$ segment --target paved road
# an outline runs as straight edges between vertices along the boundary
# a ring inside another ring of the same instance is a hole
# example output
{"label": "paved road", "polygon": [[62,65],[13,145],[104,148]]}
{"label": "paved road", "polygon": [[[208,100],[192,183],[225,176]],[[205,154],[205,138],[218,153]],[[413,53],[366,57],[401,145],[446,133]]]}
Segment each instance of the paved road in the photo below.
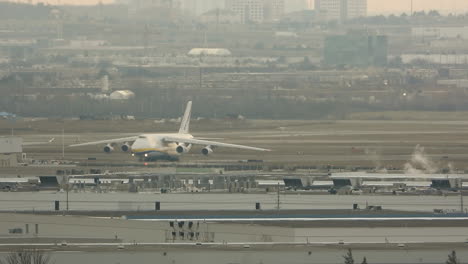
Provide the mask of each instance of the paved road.
{"label": "paved road", "polygon": [[[89,192],[77,193],[70,192],[69,197],[69,210],[153,210],[156,201],[161,201],[161,210],[247,210],[254,209],[256,202],[260,202],[263,210],[275,209],[277,205],[277,194],[224,194],[206,193],[182,194],[172,193],[168,194],[148,193],[93,193]],[[287,209],[351,209],[353,204],[357,203],[363,209],[366,205],[380,205],[385,209],[408,211],[419,211],[432,212],[434,208],[446,210],[460,210],[460,196],[400,196],[336,195],[321,195],[291,194],[289,195],[280,195],[280,208]],[[60,192],[48,192],[14,193],[0,192],[0,209],[5,210],[53,210],[55,200],[60,200],[61,208],[65,208],[66,200],[66,193]]]}
{"label": "paved road", "polygon": [[[154,252],[118,252],[117,249],[113,252],[56,252],[51,255],[56,264],[60,264],[64,263],[71,264],[91,263],[112,264],[152,264],[156,263],[165,264],[182,264],[186,263],[207,264],[283,264],[287,263],[294,264],[308,264],[315,263],[326,264],[331,263],[335,264],[344,262],[342,256],[346,253],[346,249],[294,250],[259,251],[255,250],[225,250],[210,251],[200,250],[183,252],[185,251],[167,249]],[[450,249],[411,250],[403,249],[394,249],[392,250],[354,250],[353,252],[355,263],[361,263],[363,257],[367,257],[368,263],[385,264],[392,264],[403,263],[408,264],[417,263],[438,264],[446,262]],[[468,251],[461,249],[456,252],[463,264],[468,258]]]}

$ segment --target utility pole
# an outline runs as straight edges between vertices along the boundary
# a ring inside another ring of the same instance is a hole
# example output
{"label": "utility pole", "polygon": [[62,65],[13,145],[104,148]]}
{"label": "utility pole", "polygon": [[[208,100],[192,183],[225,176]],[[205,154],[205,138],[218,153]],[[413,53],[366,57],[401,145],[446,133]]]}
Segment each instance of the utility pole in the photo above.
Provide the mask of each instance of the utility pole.
{"label": "utility pole", "polygon": [[62,129],[62,159],[64,159],[65,155],[65,150],[64,135],[64,129]]}
{"label": "utility pole", "polygon": [[69,179],[68,175],[65,176],[66,182],[66,209],[68,213],[69,210]]}
{"label": "utility pole", "polygon": [[462,187],[460,187],[460,211],[462,213],[464,213],[464,203],[463,196]]}
{"label": "utility pole", "polygon": [[[200,64],[199,71],[199,87],[201,90],[203,83],[203,69],[201,65]],[[200,59],[201,61],[201,56]]]}
{"label": "utility pole", "polygon": [[278,181],[277,190],[277,209],[279,212],[280,208],[280,184]]}
{"label": "utility pole", "polygon": [[411,5],[410,14],[411,18],[413,15],[413,0],[411,0]]}

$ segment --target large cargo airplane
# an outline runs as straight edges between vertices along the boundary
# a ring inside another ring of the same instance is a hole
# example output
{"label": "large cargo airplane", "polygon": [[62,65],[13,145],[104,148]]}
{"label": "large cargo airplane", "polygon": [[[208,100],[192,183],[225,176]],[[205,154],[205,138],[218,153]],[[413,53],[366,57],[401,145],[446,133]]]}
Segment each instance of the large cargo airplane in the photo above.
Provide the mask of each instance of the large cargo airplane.
{"label": "large cargo airplane", "polygon": [[179,155],[187,153],[191,150],[192,145],[200,145],[204,146],[200,152],[204,155],[210,155],[215,147],[222,147],[242,149],[258,151],[269,151],[271,150],[261,148],[239,145],[212,141],[194,138],[189,132],[189,127],[191,115],[192,100],[187,103],[184,115],[181,122],[180,128],[178,133],[163,134],[159,133],[149,134],[143,134],[136,136],[113,139],[77,144],[72,145],[69,147],[75,147],[92,145],[105,144],[104,152],[109,153],[113,151],[116,144],[122,143],[121,148],[122,151],[127,152],[131,151],[132,156],[137,156],[142,161],[167,160],[178,160]]}

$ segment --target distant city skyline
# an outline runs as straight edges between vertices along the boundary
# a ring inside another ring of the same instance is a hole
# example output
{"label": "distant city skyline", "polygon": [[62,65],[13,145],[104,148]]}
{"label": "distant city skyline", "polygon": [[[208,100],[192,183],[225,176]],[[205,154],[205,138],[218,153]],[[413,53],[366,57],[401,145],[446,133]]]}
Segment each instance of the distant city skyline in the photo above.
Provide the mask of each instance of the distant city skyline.
{"label": "distant city skyline", "polygon": [[[444,13],[452,12],[455,13],[459,13],[468,11],[468,0],[413,0],[413,11],[432,10],[438,10]],[[399,13],[403,12],[410,13],[411,7],[411,0],[368,0],[368,12],[370,15],[378,13],[383,13],[385,14],[398,12]]]}
{"label": "distant city skyline", "polygon": [[[453,13],[463,13],[468,11],[468,0],[413,0],[413,11],[431,10],[433,9],[438,10],[444,13],[452,12]],[[402,13],[402,12],[409,13],[411,9],[411,0],[368,0],[368,14],[371,15],[379,14]],[[105,4],[114,2],[114,0],[43,0],[10,0],[11,2],[34,3],[43,2],[51,4],[68,4],[91,5],[97,4],[101,2]]]}

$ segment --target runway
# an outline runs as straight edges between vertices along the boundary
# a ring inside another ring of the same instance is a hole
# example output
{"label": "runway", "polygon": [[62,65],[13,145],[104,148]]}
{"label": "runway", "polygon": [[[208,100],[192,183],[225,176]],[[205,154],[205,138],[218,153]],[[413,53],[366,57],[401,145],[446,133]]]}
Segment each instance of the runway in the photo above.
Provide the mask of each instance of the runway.
{"label": "runway", "polygon": [[[416,145],[425,147],[427,156],[442,168],[448,166],[459,169],[465,168],[468,163],[468,155],[466,151],[468,147],[468,127],[467,122],[425,121],[296,121],[250,120],[246,122],[235,123],[217,120],[208,124],[193,120],[193,132],[195,136],[221,138],[223,142],[248,145],[274,149],[268,153],[260,153],[219,148],[209,157],[201,156],[197,147],[192,152],[181,157],[181,162],[214,162],[222,160],[229,160],[233,161],[253,159],[262,160],[266,163],[314,165],[328,165],[358,167],[362,166],[375,167],[403,167],[410,159]],[[161,125],[156,129],[150,120],[136,120],[129,123],[106,121],[68,121],[63,144],[66,146],[77,143],[130,136],[145,132],[166,132],[176,130],[176,124]],[[51,121],[44,121],[21,124],[17,124],[19,130],[23,125],[26,132],[31,126],[36,129],[34,134],[29,132],[24,134],[24,142],[43,141],[55,137],[56,141],[50,145],[32,146],[25,148],[26,152],[36,159],[62,159],[62,129],[64,124]],[[65,159],[85,161],[88,157],[96,158],[99,163],[122,163],[130,164],[137,161],[128,154],[117,150],[110,155],[103,153],[101,145],[78,148],[65,148]]]}

